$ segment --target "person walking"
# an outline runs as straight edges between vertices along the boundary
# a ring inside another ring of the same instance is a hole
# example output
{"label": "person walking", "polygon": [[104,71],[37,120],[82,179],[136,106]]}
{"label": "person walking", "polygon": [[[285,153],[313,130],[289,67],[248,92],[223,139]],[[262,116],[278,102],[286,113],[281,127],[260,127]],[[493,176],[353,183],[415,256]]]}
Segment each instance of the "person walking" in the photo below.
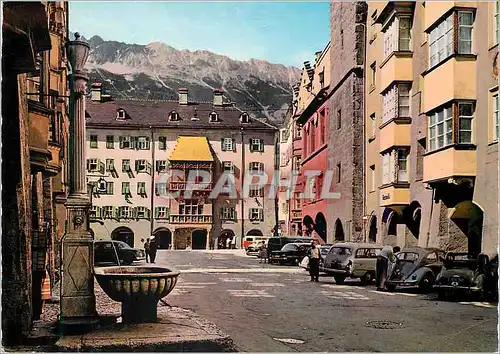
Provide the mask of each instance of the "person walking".
{"label": "person walking", "polygon": [[390,269],[392,269],[392,264],[395,263],[395,260],[392,246],[385,246],[377,257],[376,268],[376,277],[377,291],[385,291],[385,284],[389,274]]}
{"label": "person walking", "polygon": [[156,240],[154,236],[151,237],[150,246],[150,259],[151,263],[155,263],[156,256],[157,250],[157,245]]}
{"label": "person walking", "polygon": [[311,278],[311,282],[315,281],[316,282],[320,281],[319,280],[319,262],[321,258],[321,255],[319,249],[316,245],[317,245],[316,241],[312,241],[308,256],[309,256],[309,271]]}
{"label": "person walking", "polygon": [[266,263],[267,263],[268,254],[267,250],[267,246],[265,242],[266,241],[262,241],[259,250],[259,259],[260,257],[259,263],[262,263],[263,260],[265,264]]}
{"label": "person walking", "polygon": [[231,249],[236,249],[236,236],[233,236],[231,240]]}
{"label": "person walking", "polygon": [[151,239],[147,238],[145,243],[144,244],[144,248],[146,260],[146,263],[149,263],[150,255],[150,240]]}
{"label": "person walking", "polygon": [[230,249],[231,239],[229,236],[226,240],[226,249]]}

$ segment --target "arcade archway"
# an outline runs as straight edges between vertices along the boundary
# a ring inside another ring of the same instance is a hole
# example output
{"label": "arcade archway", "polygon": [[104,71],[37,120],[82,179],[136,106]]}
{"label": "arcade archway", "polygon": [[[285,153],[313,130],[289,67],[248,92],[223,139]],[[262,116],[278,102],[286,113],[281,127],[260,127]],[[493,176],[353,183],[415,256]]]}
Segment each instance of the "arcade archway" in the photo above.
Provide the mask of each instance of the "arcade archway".
{"label": "arcade archway", "polygon": [[476,255],[481,252],[482,244],[482,233],[484,214],[483,210],[475,203],[469,200],[470,201],[464,201],[456,205],[450,219],[457,225],[467,238],[467,246],[468,252]]}
{"label": "arcade archway", "polygon": [[172,234],[170,230],[166,228],[159,228],[154,231],[153,236],[154,234],[156,241],[157,239],[158,248],[161,249],[169,249],[172,245]]}
{"label": "arcade archway", "polygon": [[246,236],[263,236],[263,234],[261,230],[257,229],[251,229],[251,230],[247,232]]}
{"label": "arcade archway", "polygon": [[316,215],[315,222],[315,226],[314,228],[316,232],[326,244],[327,240],[327,224],[326,219],[323,214],[321,212]]}
{"label": "arcade archway", "polygon": [[372,215],[372,216],[370,219],[369,228],[368,241],[371,242],[376,243],[377,239],[377,219],[376,215]]}
{"label": "arcade archway", "polygon": [[304,235],[305,236],[310,236],[312,232],[313,230],[314,232],[314,221],[311,216],[307,215],[303,218],[302,224],[305,232]]}
{"label": "arcade archway", "polygon": [[229,229],[224,229],[218,238],[217,243],[217,248],[220,249],[226,249],[227,247],[227,240],[230,239],[231,239],[236,236],[235,235],[234,231],[233,231]]}
{"label": "arcade archway", "polygon": [[130,247],[134,247],[134,234],[132,230],[130,228],[121,226],[115,229],[111,234],[111,239],[121,241],[127,243]]}
{"label": "arcade archway", "polygon": [[335,223],[335,240],[338,241],[345,241],[345,236],[342,224],[343,223],[339,220],[341,219],[337,219]]}
{"label": "arcade archway", "polygon": [[208,234],[206,230],[194,230],[192,234],[192,248],[193,250],[198,249],[206,249],[207,243],[207,234]]}

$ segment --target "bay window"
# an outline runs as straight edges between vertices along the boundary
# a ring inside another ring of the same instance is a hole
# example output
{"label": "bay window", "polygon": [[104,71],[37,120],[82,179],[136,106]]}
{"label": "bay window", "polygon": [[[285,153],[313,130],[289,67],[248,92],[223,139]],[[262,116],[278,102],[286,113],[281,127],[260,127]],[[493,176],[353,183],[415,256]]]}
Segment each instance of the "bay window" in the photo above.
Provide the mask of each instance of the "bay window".
{"label": "bay window", "polygon": [[387,152],[382,155],[382,185],[388,184],[394,181],[395,164],[393,158],[392,152]]}
{"label": "bay window", "polygon": [[395,84],[388,90],[383,94],[383,107],[382,124],[387,122],[394,118],[403,117],[410,117],[410,84]]}
{"label": "bay window", "polygon": [[429,151],[441,148],[448,145],[452,143],[452,121],[453,123],[452,107],[450,106],[435,112],[429,118],[428,139],[429,137]]}
{"label": "bay window", "polygon": [[458,103],[459,119],[459,143],[466,144],[472,144],[472,130],[473,108],[473,103]]}
{"label": "bay window", "polygon": [[[409,174],[408,172],[409,164],[408,160],[409,156],[409,148],[397,148],[382,154],[382,185],[393,183],[405,183],[409,181]],[[374,176],[375,165],[372,170],[373,171],[372,176]]]}
{"label": "bay window", "polygon": [[397,164],[398,169],[397,182],[407,182],[409,181],[408,170],[408,163],[409,151],[408,149],[400,148],[402,149],[397,149],[397,154],[398,162],[397,160],[398,166]]}
{"label": "bay window", "polygon": [[384,46],[384,57],[388,57],[392,52],[403,51],[411,51],[411,18],[407,16],[396,16],[392,21],[386,28],[384,32],[383,40]]}
{"label": "bay window", "polygon": [[472,32],[473,28],[474,16],[473,12],[467,11],[458,11],[458,24],[459,28],[458,35],[458,54],[472,54]]}
{"label": "bay window", "polygon": [[500,3],[496,0],[493,5],[493,22],[492,26],[493,30],[493,44],[498,44],[499,42],[499,34],[498,19],[500,7]]}

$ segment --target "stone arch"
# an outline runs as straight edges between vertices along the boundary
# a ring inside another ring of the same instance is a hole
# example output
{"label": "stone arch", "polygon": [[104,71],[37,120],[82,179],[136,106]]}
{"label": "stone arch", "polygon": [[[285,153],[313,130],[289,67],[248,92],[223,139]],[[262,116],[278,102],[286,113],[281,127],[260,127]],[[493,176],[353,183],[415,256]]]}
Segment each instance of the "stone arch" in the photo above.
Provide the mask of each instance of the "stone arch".
{"label": "stone arch", "polygon": [[[450,220],[454,222],[467,238],[467,248],[468,252],[477,255],[481,252],[482,246],[482,232],[484,217],[484,210],[477,204],[471,200],[467,200],[459,203],[456,205],[451,214]],[[453,240],[460,236],[454,237],[450,234],[450,245],[452,248],[459,245],[455,245],[457,240]]]}
{"label": "stone arch", "polygon": [[335,223],[335,240],[338,241],[345,241],[345,236],[341,220],[338,217]]}
{"label": "stone arch", "polygon": [[217,244],[217,248],[220,249],[226,249],[227,247],[227,239],[232,239],[230,238],[235,237],[235,234],[233,230],[228,229],[224,229],[223,231],[222,229],[220,236],[218,237]]}
{"label": "stone arch", "polygon": [[263,236],[263,234],[261,230],[257,229],[252,229],[247,232],[246,236]]}
{"label": "stone arch", "polygon": [[418,240],[420,232],[421,217],[422,209],[421,204],[417,201],[412,201],[403,211],[403,219],[408,229],[414,237]]}
{"label": "stone arch", "polygon": [[169,249],[172,245],[172,233],[169,229],[164,227],[161,227],[156,229],[153,233],[154,236],[157,241],[158,247],[160,249]]}
{"label": "stone arch", "polygon": [[320,212],[316,215],[315,220],[315,226],[314,228],[316,232],[326,244],[327,240],[327,222],[325,216]]}
{"label": "stone arch", "polygon": [[198,229],[193,231],[191,236],[192,238],[191,242],[191,246],[193,250],[198,249],[206,249],[207,245],[207,238],[208,234],[207,230],[202,229]]}
{"label": "stone arch", "polygon": [[374,243],[378,242],[377,241],[377,230],[378,232],[377,224],[377,216],[374,214],[372,214],[369,220],[369,226],[368,241]]}
{"label": "stone arch", "polygon": [[305,216],[304,217],[302,223],[303,228],[305,232],[302,233],[306,236],[309,236],[314,229],[314,221],[311,216],[307,215]]}
{"label": "stone arch", "polygon": [[127,243],[130,247],[134,247],[134,234],[133,232],[130,228],[124,226],[118,227],[112,231],[111,235],[111,239],[121,241]]}

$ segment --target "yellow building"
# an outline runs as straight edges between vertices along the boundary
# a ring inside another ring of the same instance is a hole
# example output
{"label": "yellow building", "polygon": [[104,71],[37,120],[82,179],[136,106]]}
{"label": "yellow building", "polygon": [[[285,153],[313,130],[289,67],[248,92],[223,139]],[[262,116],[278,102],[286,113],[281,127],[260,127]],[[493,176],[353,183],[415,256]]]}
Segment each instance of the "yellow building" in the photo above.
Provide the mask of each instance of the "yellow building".
{"label": "yellow building", "polygon": [[496,253],[498,234],[498,92],[496,72],[498,45],[496,30],[497,7],[495,2],[478,2],[369,2],[367,41],[365,128],[365,191],[366,239],[373,242],[403,246],[413,245],[474,252]]}

